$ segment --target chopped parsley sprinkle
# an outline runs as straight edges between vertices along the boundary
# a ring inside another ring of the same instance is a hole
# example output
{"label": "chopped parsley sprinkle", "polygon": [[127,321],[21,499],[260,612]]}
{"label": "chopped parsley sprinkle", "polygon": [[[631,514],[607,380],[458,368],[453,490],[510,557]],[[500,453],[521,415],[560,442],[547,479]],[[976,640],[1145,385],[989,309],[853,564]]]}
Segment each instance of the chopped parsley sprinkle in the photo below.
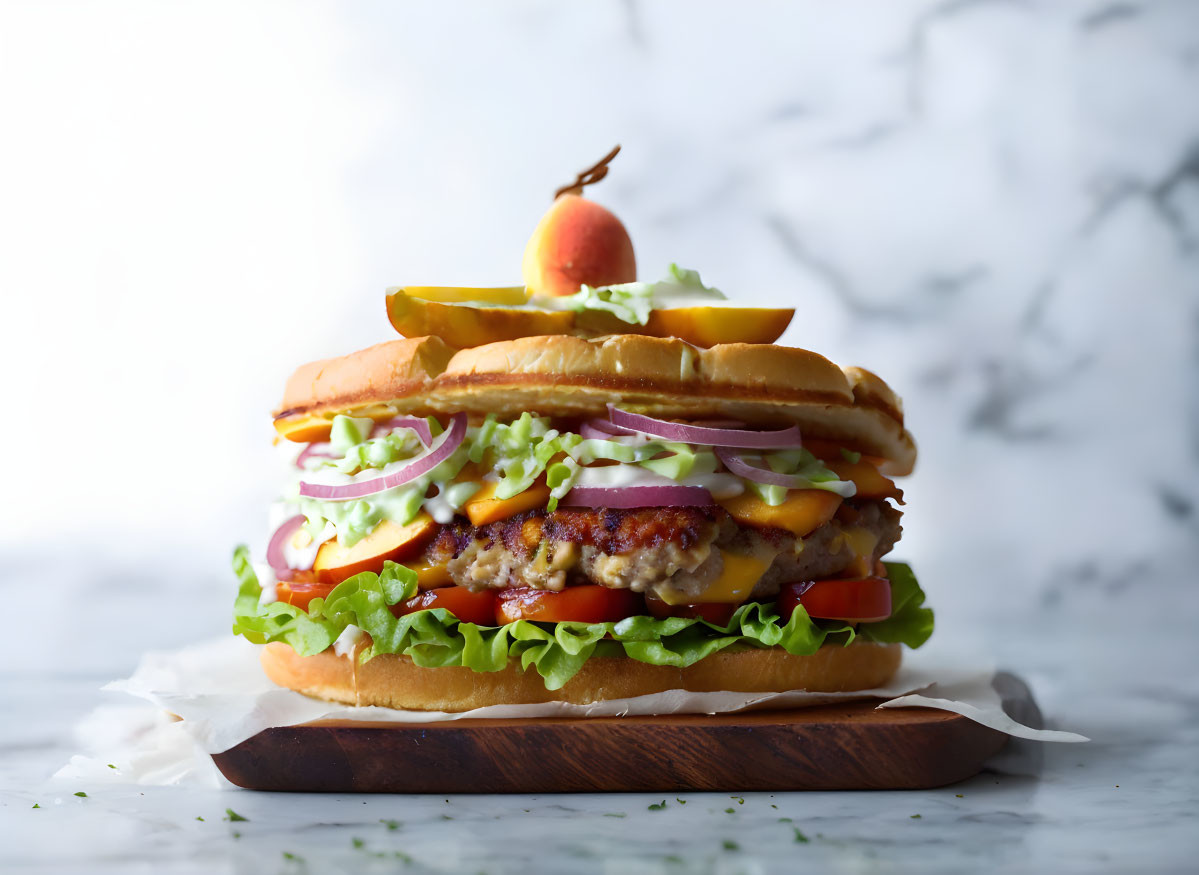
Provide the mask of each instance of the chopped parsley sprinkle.
{"label": "chopped parsley sprinkle", "polygon": [[662,800],[660,803],[652,804],[648,805],[648,810],[653,811],[657,811],[665,809],[667,806],[666,800]]}
{"label": "chopped parsley sprinkle", "polygon": [[231,808],[227,808],[224,820],[228,822],[248,822],[249,819],[235,812]]}
{"label": "chopped parsley sprinkle", "polygon": [[389,831],[394,831],[399,829],[401,825],[401,822],[397,820],[380,819],[380,823],[384,824]]}
{"label": "chopped parsley sprinkle", "polygon": [[83,791],[76,791],[73,795],[77,797],[86,798],[88,794]]}
{"label": "chopped parsley sprinkle", "polygon": [[732,851],[736,851],[741,849],[739,845],[736,841],[726,839],[722,841],[722,846],[725,850]]}
{"label": "chopped parsley sprinkle", "polygon": [[810,839],[798,828],[794,828],[794,841],[797,843],[809,843]]}

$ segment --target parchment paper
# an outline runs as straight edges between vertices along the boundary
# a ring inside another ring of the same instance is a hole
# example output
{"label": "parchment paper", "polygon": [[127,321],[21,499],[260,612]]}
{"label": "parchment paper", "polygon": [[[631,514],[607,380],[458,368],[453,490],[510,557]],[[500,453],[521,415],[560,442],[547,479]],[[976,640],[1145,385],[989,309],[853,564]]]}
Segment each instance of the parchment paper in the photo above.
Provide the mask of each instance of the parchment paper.
{"label": "parchment paper", "polygon": [[326,719],[411,723],[484,718],[617,716],[686,713],[723,713],[750,709],[876,698],[882,700],[878,707],[928,707],[959,713],[977,722],[1016,737],[1041,741],[1076,742],[1088,740],[1075,733],[1026,727],[1006,715],[991,681],[995,673],[991,666],[966,667],[905,652],[903,667],[886,687],[850,693],[697,693],[677,691],[586,705],[550,704],[493,706],[460,713],[405,711],[374,707],[351,707],[315,700],[275,686],[262,674],[256,645],[230,636],[176,650],[146,653],[132,677],[105,685],[104,690],[126,693],[147,701],[150,705],[103,706],[95,711],[76,729],[81,740],[87,739],[96,756],[75,756],[56,776],[155,784],[199,782],[213,786],[225,784],[206,754],[222,752],[267,728]]}

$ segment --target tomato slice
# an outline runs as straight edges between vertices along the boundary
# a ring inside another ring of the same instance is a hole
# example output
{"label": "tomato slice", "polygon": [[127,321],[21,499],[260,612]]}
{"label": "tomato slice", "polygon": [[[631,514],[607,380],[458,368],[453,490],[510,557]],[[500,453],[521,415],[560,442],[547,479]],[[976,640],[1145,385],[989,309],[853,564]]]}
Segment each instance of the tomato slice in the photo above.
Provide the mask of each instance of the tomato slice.
{"label": "tomato slice", "polygon": [[468,587],[453,585],[423,592],[405,602],[392,606],[392,611],[397,617],[427,609],[444,608],[461,621],[486,626],[492,625],[495,621],[495,593],[491,590],[472,591]]}
{"label": "tomato slice", "polygon": [[778,598],[777,605],[780,614],[785,621],[789,619],[797,604],[802,604],[809,615],[814,618],[842,620],[848,622],[869,622],[885,620],[891,613],[891,592],[889,580],[879,577],[865,577],[853,579],[836,579],[788,584],[783,587]]}
{"label": "tomato slice", "polygon": [[495,609],[495,622],[501,625],[520,619],[542,622],[613,622],[634,615],[644,613],[644,601],[641,595],[626,589],[614,589],[598,585],[577,585],[558,592],[526,588],[509,588],[498,591]]}
{"label": "tomato slice", "polygon": [[319,597],[325,599],[337,584],[319,582],[308,580],[294,580],[292,581],[278,581],[276,585],[276,599],[306,611],[312,599]]}
{"label": "tomato slice", "polygon": [[735,603],[700,603],[671,605],[652,595],[646,595],[645,599],[649,614],[658,619],[673,617],[702,619],[716,626],[726,626],[733,615],[740,605]]}

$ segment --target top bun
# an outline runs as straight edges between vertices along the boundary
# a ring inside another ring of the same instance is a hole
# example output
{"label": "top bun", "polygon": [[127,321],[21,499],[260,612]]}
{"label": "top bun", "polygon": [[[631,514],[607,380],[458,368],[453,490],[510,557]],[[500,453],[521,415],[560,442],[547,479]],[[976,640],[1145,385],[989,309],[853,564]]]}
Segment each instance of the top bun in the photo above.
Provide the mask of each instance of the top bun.
{"label": "top bun", "polygon": [[276,417],[276,425],[283,433],[305,433],[296,425],[348,412],[432,414],[462,412],[511,418],[526,412],[549,416],[603,416],[608,402],[656,417],[693,419],[732,418],[757,426],[797,423],[806,437],[832,440],[886,460],[884,471],[894,475],[910,474],[917,454],[912,437],[904,428],[901,401],[882,379],[862,368],[841,368],[814,352],[769,344],[722,344],[703,350],[677,339],[621,334],[591,339],[554,334],[497,342],[456,352],[436,336],[387,342],[344,357],[304,365],[290,378]]}

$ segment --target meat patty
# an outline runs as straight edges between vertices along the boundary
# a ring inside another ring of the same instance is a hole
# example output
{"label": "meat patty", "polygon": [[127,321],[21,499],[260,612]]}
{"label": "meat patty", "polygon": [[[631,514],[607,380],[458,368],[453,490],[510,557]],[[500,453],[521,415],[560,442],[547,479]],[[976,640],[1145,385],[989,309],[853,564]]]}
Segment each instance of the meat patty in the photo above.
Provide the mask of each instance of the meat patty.
{"label": "meat patty", "polygon": [[846,501],[835,518],[801,540],[783,529],[742,526],[719,507],[532,511],[477,528],[460,518],[443,528],[425,552],[426,562],[445,565],[453,582],[474,589],[522,586],[559,591],[569,585],[590,583],[642,592],[652,590],[671,601],[696,599],[723,573],[723,550],[757,557],[770,566],[753,590],[752,598],[773,597],[783,583],[834,576],[859,565],[864,573],[889,551],[900,536],[900,512],[883,500]]}

